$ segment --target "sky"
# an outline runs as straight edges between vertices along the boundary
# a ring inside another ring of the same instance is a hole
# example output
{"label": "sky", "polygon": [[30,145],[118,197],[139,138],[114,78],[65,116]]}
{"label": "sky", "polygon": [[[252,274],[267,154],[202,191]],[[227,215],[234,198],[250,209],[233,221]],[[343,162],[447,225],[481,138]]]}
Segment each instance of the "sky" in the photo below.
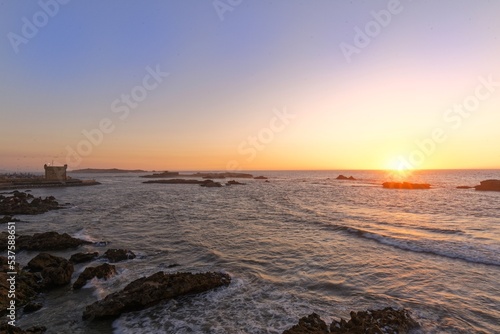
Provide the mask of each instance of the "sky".
{"label": "sky", "polygon": [[0,0],[0,171],[42,171],[44,163],[67,164],[69,170],[80,168],[119,168],[157,170],[255,170],[424,169],[500,168],[500,2],[493,0],[420,0],[312,1],[286,0],[227,0],[151,1],[46,0],[34,1]]}

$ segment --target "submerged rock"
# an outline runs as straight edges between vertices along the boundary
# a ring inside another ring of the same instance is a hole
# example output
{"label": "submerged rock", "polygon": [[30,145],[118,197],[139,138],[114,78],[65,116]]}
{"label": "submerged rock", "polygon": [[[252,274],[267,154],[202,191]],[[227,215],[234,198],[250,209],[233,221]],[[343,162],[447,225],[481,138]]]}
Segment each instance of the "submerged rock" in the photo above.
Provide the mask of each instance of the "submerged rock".
{"label": "submerged rock", "polygon": [[284,331],[283,334],[325,334],[329,333],[328,328],[326,324],[316,313],[312,313],[312,314],[306,317],[301,318],[298,324],[289,329]]}
{"label": "submerged rock", "polygon": [[78,264],[82,263],[89,262],[95,259],[99,256],[99,253],[98,252],[95,252],[91,253],[78,253],[71,255],[70,260],[68,260],[74,264]]}
{"label": "submerged rock", "polygon": [[481,191],[500,191],[500,180],[492,179],[491,180],[487,180],[483,181],[480,182],[480,185],[474,187],[476,190]]}
{"label": "submerged rock", "polygon": [[330,333],[377,333],[400,334],[408,333],[410,330],[419,326],[417,322],[411,317],[408,311],[404,309],[400,310],[396,310],[390,307],[388,307],[382,310],[372,310],[356,312],[351,311],[350,313],[351,319],[346,322],[343,318],[339,321],[333,321],[330,327]]}
{"label": "submerged rock", "polygon": [[163,272],[159,272],[148,277],[141,278],[130,283],[121,291],[109,295],[102,300],[96,302],[86,307],[83,316],[83,320],[105,318],[113,318],[118,317],[122,313],[141,310],[155,305],[163,301],[189,294],[200,293],[222,286],[230,285],[231,279],[229,275],[221,273],[201,273],[197,274],[187,273],[166,274]]}
{"label": "submerged rock", "polygon": [[214,182],[213,180],[206,180],[202,182],[204,183],[199,184],[201,185],[199,186],[206,187],[222,187],[222,184],[218,182]]}
{"label": "submerged rock", "polygon": [[28,262],[27,268],[32,272],[41,274],[42,280],[41,284],[45,290],[65,285],[70,283],[74,268],[72,263],[65,259],[60,257],[57,257],[47,253],[41,253]]}
{"label": "submerged rock", "polygon": [[90,244],[92,243],[81,239],[74,238],[66,233],[60,234],[56,232],[46,232],[44,233],[36,233],[32,236],[19,236],[16,242],[17,248],[26,250],[35,251],[39,251],[62,250],[70,248],[76,248],[84,244]]}
{"label": "submerged rock", "polygon": [[100,279],[104,279],[106,280],[112,276],[116,275],[116,266],[112,265],[106,263],[96,267],[87,267],[80,275],[73,285],[73,289],[79,289],[83,287],[88,281],[95,277]]}
{"label": "submerged rock", "polygon": [[419,183],[399,182],[387,182],[383,183],[383,188],[394,189],[430,189],[431,185],[429,184],[424,183],[420,184]]}
{"label": "submerged rock", "polygon": [[103,256],[104,257],[108,259],[111,263],[119,262],[127,260],[136,258],[136,256],[132,251],[124,249],[108,249]]}
{"label": "submerged rock", "polygon": [[232,185],[244,185],[247,183],[241,183],[237,181],[233,180],[231,180],[229,181],[225,184],[229,186]]}

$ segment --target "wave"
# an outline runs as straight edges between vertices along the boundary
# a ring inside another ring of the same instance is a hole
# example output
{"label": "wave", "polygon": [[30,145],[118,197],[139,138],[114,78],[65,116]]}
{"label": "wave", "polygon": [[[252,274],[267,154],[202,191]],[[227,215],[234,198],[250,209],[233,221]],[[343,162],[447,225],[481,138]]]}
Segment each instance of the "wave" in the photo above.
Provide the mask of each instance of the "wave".
{"label": "wave", "polygon": [[500,247],[487,246],[466,244],[462,242],[452,241],[443,241],[437,242],[433,240],[422,238],[418,240],[414,239],[398,238],[356,228],[336,224],[335,228],[361,238],[373,240],[379,243],[397,248],[403,250],[421,253],[427,253],[448,258],[461,260],[474,263],[489,265],[500,266],[500,260],[497,255],[500,254]]}

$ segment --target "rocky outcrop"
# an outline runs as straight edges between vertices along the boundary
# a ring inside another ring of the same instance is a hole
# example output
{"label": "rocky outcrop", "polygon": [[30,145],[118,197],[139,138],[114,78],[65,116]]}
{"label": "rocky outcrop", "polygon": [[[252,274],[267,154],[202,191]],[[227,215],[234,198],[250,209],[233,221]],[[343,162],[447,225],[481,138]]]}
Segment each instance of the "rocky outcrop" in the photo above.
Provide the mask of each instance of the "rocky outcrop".
{"label": "rocky outcrop", "polygon": [[40,303],[36,302],[30,302],[23,308],[24,313],[32,313],[37,311],[41,309],[44,306]]}
{"label": "rocky outcrop", "polygon": [[426,183],[419,184],[419,183],[399,182],[387,182],[383,183],[383,188],[394,189],[430,189],[431,185]]}
{"label": "rocky outcrop", "polygon": [[66,233],[60,234],[56,232],[47,232],[43,233],[36,233],[32,236],[19,236],[16,242],[17,249],[21,249],[33,251],[45,251],[62,250],[72,248],[76,248],[84,244],[90,244],[92,243],[81,239],[74,238]]}
{"label": "rocky outcrop", "polygon": [[74,264],[78,264],[82,263],[89,262],[95,259],[99,256],[99,253],[98,252],[95,252],[91,253],[78,253],[71,255],[70,259],[68,260]]}
{"label": "rocky outcrop", "polygon": [[43,326],[34,326],[24,330],[16,326],[10,326],[7,322],[3,322],[1,323],[0,324],[0,333],[13,334],[42,334],[46,332],[47,328]]}
{"label": "rocky outcrop", "polygon": [[267,180],[268,178],[264,176],[256,176],[258,177],[254,177],[254,179],[259,180]]}
{"label": "rocky outcrop", "polygon": [[124,261],[136,258],[136,256],[132,251],[124,249],[108,249],[103,256],[104,257],[106,258],[112,263]]}
{"label": "rocky outcrop", "polygon": [[284,331],[283,334],[328,334],[328,328],[326,324],[316,313],[312,313],[312,314],[306,317],[301,318],[298,324],[289,329]]}
{"label": "rocky outcrop", "polygon": [[[0,299],[0,317],[7,313],[7,308],[9,304],[9,299],[4,297],[7,296],[10,289],[10,281],[7,280],[15,276],[15,294],[16,308],[27,304],[35,297],[40,289],[40,286],[37,282],[37,277],[33,274],[25,271],[20,268],[18,263],[15,263],[12,268],[8,262],[8,258],[0,255],[0,296],[3,296]],[[14,276],[7,273],[16,271],[17,275]]]}
{"label": "rocky outcrop", "polygon": [[347,177],[343,175],[339,175],[336,179],[339,180],[357,180],[352,176]]}
{"label": "rocky outcrop", "polygon": [[28,262],[27,269],[33,273],[40,273],[42,279],[41,284],[44,289],[49,289],[69,284],[74,270],[73,264],[66,259],[54,256],[47,253],[41,253]]}
{"label": "rocky outcrop", "polygon": [[475,187],[469,186],[458,186],[455,188],[460,189],[470,189]]}
{"label": "rocky outcrop", "polygon": [[419,327],[418,323],[411,317],[408,311],[404,309],[398,310],[389,307],[381,310],[372,310],[356,312],[350,311],[351,320],[347,321],[343,319],[339,321],[334,320],[328,329],[326,324],[318,315],[314,313],[299,320],[298,324],[289,329],[284,331],[283,334],[314,334],[337,333],[343,334],[352,333],[356,333],[377,334],[381,333],[396,334],[404,334],[415,328]]}
{"label": "rocky outcrop", "polygon": [[398,310],[389,307],[382,310],[372,310],[356,312],[351,311],[350,313],[351,319],[346,322],[343,318],[339,321],[333,321],[330,327],[330,333],[397,333],[402,334],[407,333],[412,329],[418,327],[418,323],[411,317],[408,311],[404,309]]}
{"label": "rocky outcrop", "polygon": [[491,180],[487,180],[483,181],[480,182],[480,185],[474,187],[476,190],[481,191],[500,191],[500,180],[492,179]]}
{"label": "rocky outcrop", "polygon": [[47,197],[44,200],[40,197],[36,198],[32,195],[24,192],[14,191],[12,196],[6,196],[0,195],[0,214],[6,215],[25,214],[32,215],[44,213],[53,210],[61,208],[58,203],[53,196]]}
{"label": "rocky outcrop", "polygon": [[228,186],[235,185],[244,185],[247,183],[241,183],[237,181],[233,180],[229,181],[225,184]]}
{"label": "rocky outcrop", "polygon": [[187,273],[166,274],[163,272],[159,272],[148,277],[141,278],[129,284],[121,291],[109,295],[102,300],[96,302],[86,307],[83,316],[83,320],[105,318],[114,318],[123,313],[140,310],[153,306],[163,301],[172,299],[184,295],[204,292],[222,286],[226,286],[230,284],[231,279],[229,275],[221,273],[201,273],[197,274]]}
{"label": "rocky outcrop", "polygon": [[205,187],[222,187],[222,184],[218,182],[214,182],[213,180],[205,180],[204,182],[200,184],[200,186]]}
{"label": "rocky outcrop", "polygon": [[79,289],[83,287],[87,282],[93,278],[104,279],[106,280],[112,276],[116,275],[116,266],[112,265],[106,263],[96,267],[87,267],[80,275],[73,285],[73,289]]}

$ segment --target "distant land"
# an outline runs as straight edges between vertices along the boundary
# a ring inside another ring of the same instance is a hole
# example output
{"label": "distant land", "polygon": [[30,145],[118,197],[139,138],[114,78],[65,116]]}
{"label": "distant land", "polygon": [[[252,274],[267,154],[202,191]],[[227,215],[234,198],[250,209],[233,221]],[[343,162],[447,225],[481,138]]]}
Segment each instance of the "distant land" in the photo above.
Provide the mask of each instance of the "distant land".
{"label": "distant land", "polygon": [[73,173],[145,173],[149,171],[147,171],[138,169],[132,170],[116,169],[118,168],[105,169],[87,168],[85,169],[78,169],[70,171],[68,172]]}

